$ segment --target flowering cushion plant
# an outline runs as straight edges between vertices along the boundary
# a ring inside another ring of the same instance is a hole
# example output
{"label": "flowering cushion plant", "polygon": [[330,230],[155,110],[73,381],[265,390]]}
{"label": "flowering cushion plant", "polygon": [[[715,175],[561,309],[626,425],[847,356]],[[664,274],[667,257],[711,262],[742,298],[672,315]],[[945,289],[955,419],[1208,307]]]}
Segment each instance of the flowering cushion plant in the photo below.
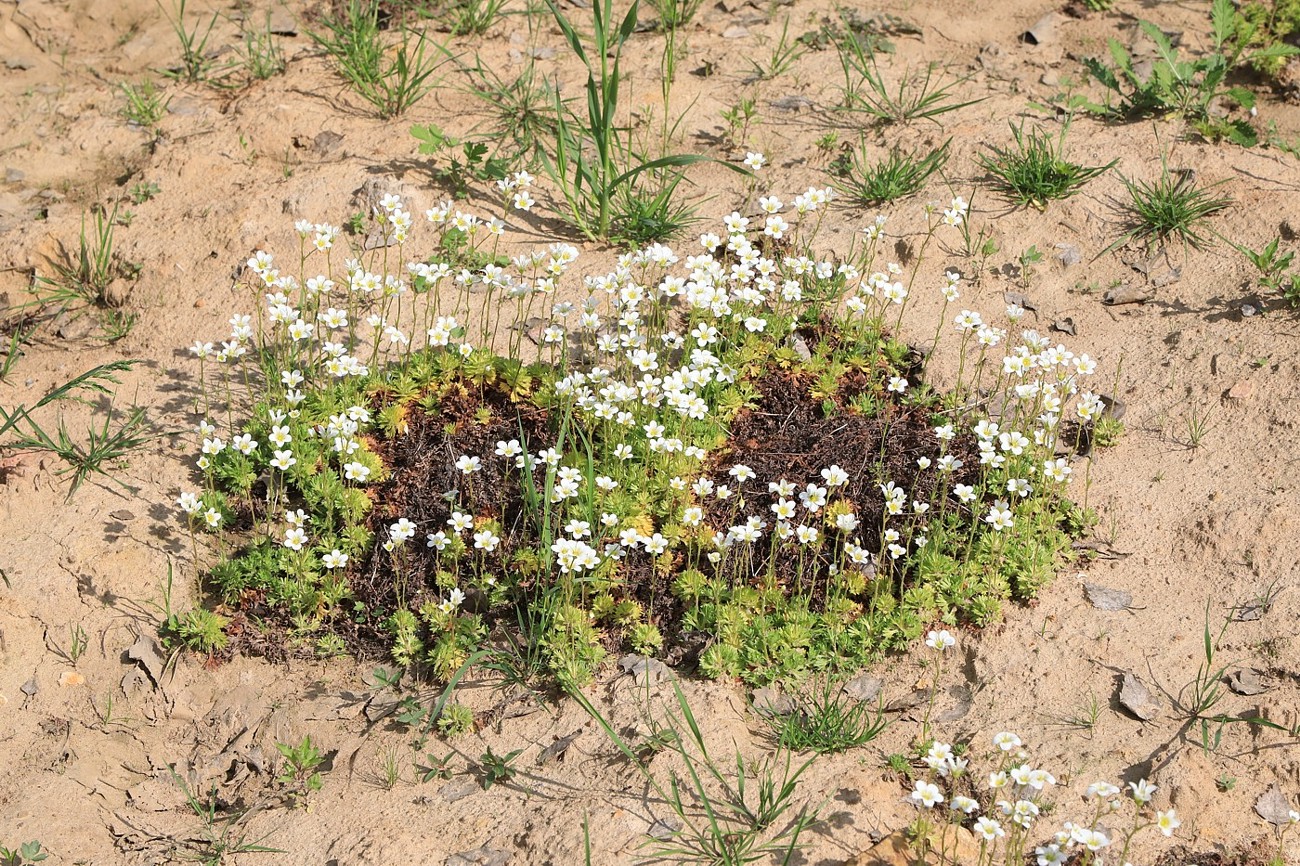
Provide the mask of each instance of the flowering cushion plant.
{"label": "flowering cushion plant", "polygon": [[[855,666],[922,633],[929,623],[987,623],[1009,597],[1029,598],[1054,571],[1086,516],[1064,496],[1074,472],[1065,422],[1087,426],[1102,409],[1086,385],[1096,363],[1028,330],[1012,335],[969,309],[954,313],[962,277],[948,271],[929,289],[918,260],[909,271],[882,259],[883,217],[838,257],[818,258],[813,245],[830,190],[761,199],[759,217],[732,212],[689,253],[658,244],[622,254],[609,272],[575,278],[576,248],[560,243],[508,258],[500,250],[508,208],[529,208],[531,178],[522,173],[501,183],[506,214],[484,220],[445,203],[426,210],[439,253],[429,261],[409,258],[414,220],[396,195],[383,200],[372,217],[390,244],[349,257],[336,252],[343,235],[332,226],[301,223],[298,261],[286,271],[261,251],[248,262],[249,286],[263,296],[255,313],[233,316],[230,340],[194,346],[202,378],[199,467],[204,486],[178,500],[193,530],[231,533],[209,577],[226,606],[334,648],[339,635],[385,647],[397,661],[447,679],[477,648],[512,643],[563,683],[582,683],[611,648],[696,660],[704,673],[760,682]],[[957,386],[944,394],[930,387],[924,359],[897,338],[909,297],[936,291],[960,357]],[[956,198],[947,209],[927,208],[925,242],[965,220],[965,202]],[[245,418],[232,407],[247,396],[254,408]],[[1001,416],[982,413],[996,394]]]}

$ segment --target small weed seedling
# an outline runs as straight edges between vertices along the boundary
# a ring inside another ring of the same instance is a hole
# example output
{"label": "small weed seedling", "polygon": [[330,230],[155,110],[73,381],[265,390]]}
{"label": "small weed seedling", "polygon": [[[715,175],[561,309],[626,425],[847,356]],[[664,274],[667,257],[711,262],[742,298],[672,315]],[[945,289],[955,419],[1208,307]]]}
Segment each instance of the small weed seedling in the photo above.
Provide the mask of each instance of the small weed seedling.
{"label": "small weed seedling", "polygon": [[440,758],[432,753],[426,753],[423,765],[417,765],[416,769],[420,776],[421,781],[425,783],[439,779],[445,780],[450,778],[452,774],[450,762],[456,753],[452,752]]}
{"label": "small weed seedling", "polygon": [[23,866],[40,862],[48,859],[48,854],[42,851],[41,842],[33,840],[23,843],[20,847],[12,849],[0,845],[0,866]]}
{"label": "small weed seedling", "polygon": [[79,625],[69,626],[70,638],[68,655],[74,666],[88,647],[89,642],[87,633],[83,626]]}
{"label": "small weed seedling", "polygon": [[78,245],[75,251],[62,250],[59,258],[47,260],[52,272],[52,276],[36,276],[31,289],[37,305],[79,309],[90,308],[103,309],[109,305],[107,294],[108,285],[120,274],[120,267],[114,253],[114,236],[117,225],[118,209],[116,205],[110,213],[98,208],[93,211],[93,227],[88,234],[86,214],[83,214]]}
{"label": "small weed seedling", "polygon": [[512,168],[533,168],[537,163],[544,143],[554,139],[557,127],[554,109],[555,87],[529,62],[516,77],[502,78],[495,65],[476,56],[474,66],[460,65],[466,81],[466,90],[482,107],[487,116],[480,132],[477,126],[473,134],[476,140],[494,142],[497,147],[492,158],[503,161]]}
{"label": "small weed seedling", "polygon": [[481,35],[493,26],[501,16],[506,0],[459,0],[446,5],[439,19],[448,29],[453,36]]}
{"label": "small weed seedling", "polygon": [[1069,727],[1076,728],[1086,733],[1088,737],[1092,736],[1100,719],[1103,707],[1095,692],[1090,691],[1087,697],[1081,701],[1069,715],[1060,719],[1060,724]]}
{"label": "small weed seedling", "polygon": [[692,22],[703,4],[703,0],[649,0],[649,4],[655,11],[660,29],[666,32],[679,31]]}
{"label": "small weed seedling", "polygon": [[155,0],[170,24],[179,42],[181,50],[180,65],[166,72],[169,76],[190,83],[197,83],[205,80],[212,68],[213,60],[209,53],[208,44],[214,28],[220,19],[220,13],[214,12],[212,18],[207,21],[206,26],[201,22],[196,23],[193,30],[188,29],[185,23],[187,0],[176,0],[174,15],[168,13],[161,0]]}
{"label": "small weed seedling", "polygon": [[740,146],[745,143],[750,125],[758,115],[755,98],[749,97],[744,97],[731,107],[721,112],[721,117],[726,126],[723,136],[726,141],[734,146]]}
{"label": "small weed seedling", "polygon": [[152,81],[146,80],[137,85],[127,82],[120,83],[120,89],[125,101],[121,114],[130,123],[152,132],[156,130],[157,124],[165,115],[172,97],[163,95],[156,87]]}
{"label": "small weed seedling", "polygon": [[305,736],[299,744],[276,743],[276,747],[285,761],[277,780],[288,789],[291,798],[296,802],[303,802],[309,794],[322,789],[323,779],[318,769],[323,763],[325,758],[311,741],[310,736]]}
{"label": "small weed seedling", "polygon": [[[618,123],[622,52],[637,23],[638,3],[634,2],[620,23],[615,19],[613,0],[596,0],[592,5],[592,33],[589,43],[554,1],[547,0],[552,16],[576,56],[587,69],[585,117],[569,109],[556,92],[554,105],[557,128],[553,151],[542,153],[542,167],[561,193],[570,223],[588,238],[642,243],[668,239],[690,222],[690,210],[673,202],[673,195],[683,179],[686,167],[714,160],[699,154],[662,155],[648,160],[633,145],[630,132]],[[744,169],[719,163],[743,174]]]}
{"label": "small weed seedling", "polygon": [[128,195],[132,203],[138,206],[152,200],[161,192],[160,186],[154,182],[139,182],[128,189]]}
{"label": "small weed seedling", "polygon": [[666,722],[674,733],[669,745],[685,765],[685,776],[674,775],[668,784],[662,782],[639,757],[636,748],[625,740],[579,690],[570,695],[590,714],[616,748],[633,763],[652,790],[665,802],[681,827],[665,839],[647,839],[645,844],[657,859],[687,863],[703,863],[729,866],[757,862],[771,855],[781,864],[790,864],[799,848],[799,838],[816,820],[816,810],[805,806],[794,809],[799,780],[813,763],[813,757],[795,766],[791,751],[782,748],[777,755],[762,761],[747,761],[737,752],[734,770],[715,761],[705,744],[704,735],[677,681],[673,681],[676,703]]}
{"label": "small weed seedling", "polygon": [[480,760],[481,783],[484,790],[489,790],[494,784],[510,782],[515,776],[518,771],[510,764],[522,753],[523,749],[515,749],[504,755],[496,755],[489,745]]}
{"label": "small weed seedling", "polygon": [[456,199],[468,196],[470,190],[468,181],[493,182],[506,178],[508,171],[508,161],[489,155],[489,145],[481,141],[456,139],[447,135],[435,124],[411,126],[410,134],[419,141],[419,153],[434,156],[446,153],[452,154],[446,167],[435,167],[432,172],[437,180],[448,185]]}
{"label": "small weed seedling", "polygon": [[1295,257],[1295,251],[1279,254],[1280,238],[1275,238],[1259,251],[1254,251],[1241,245],[1231,244],[1246,257],[1258,272],[1257,280],[1260,287],[1278,292],[1291,308],[1300,308],[1300,270],[1288,272]]}
{"label": "small weed seedling", "polygon": [[111,385],[121,384],[115,374],[131,369],[136,361],[116,361],[93,368],[54,389],[30,408],[20,404],[12,408],[0,407],[0,453],[11,450],[28,450],[52,453],[68,464],[59,474],[73,474],[69,499],[92,472],[121,484],[109,471],[111,465],[142,445],[149,438],[141,432],[145,423],[143,410],[136,408],[125,422],[114,426],[111,412],[107,413],[101,427],[91,428],[85,441],[73,438],[60,415],[52,435],[31,414],[50,404],[67,399],[84,399],[83,394],[98,394],[112,397]]}
{"label": "small weed seedling", "polygon": [[394,745],[389,745],[382,748],[378,757],[378,770],[377,781],[384,790],[393,790],[401,780],[403,766],[402,755],[398,747]]}
{"label": "small weed seedling", "polygon": [[864,138],[856,151],[843,154],[832,165],[832,171],[840,177],[840,189],[860,205],[869,206],[890,202],[919,192],[933,175],[941,171],[948,160],[950,139],[928,154],[905,153],[894,147],[883,160],[871,162]]}
{"label": "small weed seedling", "polygon": [[1191,450],[1199,449],[1205,437],[1214,426],[1212,420],[1213,408],[1200,408],[1191,404],[1184,419],[1185,444]]}
{"label": "small weed seedling", "polygon": [[1157,58],[1149,72],[1141,75],[1127,49],[1115,38],[1108,41],[1112,67],[1093,57],[1083,61],[1091,76],[1106,89],[1106,102],[1098,104],[1079,99],[1076,104],[1088,111],[1120,119],[1132,119],[1174,113],[1186,118],[1199,133],[1210,140],[1225,138],[1247,148],[1258,143],[1259,134],[1246,118],[1217,117],[1210,109],[1215,100],[1232,102],[1245,112],[1255,105],[1255,95],[1244,87],[1226,85],[1228,73],[1241,63],[1267,62],[1294,54],[1299,50],[1280,41],[1248,53],[1253,41],[1253,27],[1237,14],[1232,0],[1215,0],[1211,13],[1214,47],[1209,53],[1193,60],[1181,58],[1170,37],[1151,22],[1139,21],[1139,29],[1156,46]]}
{"label": "small weed seedling", "polygon": [[287,65],[283,50],[278,40],[271,31],[271,13],[267,10],[262,26],[245,30],[243,34],[243,44],[238,53],[241,65],[248,78],[255,81],[266,80],[283,72]]}
{"label": "small weed seedling", "polygon": [[257,807],[223,816],[218,805],[217,791],[215,784],[205,802],[199,800],[191,791],[183,778],[172,769],[172,776],[184,796],[189,807],[200,820],[201,825],[197,834],[186,838],[180,842],[181,850],[174,853],[183,854],[185,859],[208,866],[223,866],[232,855],[248,853],[286,853],[282,850],[268,847],[261,844],[264,838],[253,841],[249,841],[246,824],[256,811]]}
{"label": "small weed seedling", "polygon": [[797,41],[790,38],[789,31],[789,16],[787,15],[783,22],[781,34],[771,46],[771,50],[767,56],[758,60],[750,59],[750,63],[755,79],[765,81],[777,78],[789,71],[798,60],[807,51],[806,47]]}
{"label": "small weed seedling", "polygon": [[1026,291],[1030,288],[1035,267],[1043,261],[1044,255],[1035,245],[1032,245],[1017,258],[1017,264],[1019,271],[1020,286]]}
{"label": "small weed seedling", "polygon": [[1023,125],[1011,127],[1014,138],[1014,149],[990,146],[991,154],[977,157],[979,164],[994,177],[994,186],[1018,205],[1029,205],[1043,211],[1050,200],[1064,199],[1074,195],[1089,181],[1113,167],[1119,159],[1102,166],[1087,167],[1068,161],[1064,156],[1064,140],[1070,126],[1068,122],[1063,125],[1059,136],[1054,138],[1041,129],[1033,129],[1026,134]]}

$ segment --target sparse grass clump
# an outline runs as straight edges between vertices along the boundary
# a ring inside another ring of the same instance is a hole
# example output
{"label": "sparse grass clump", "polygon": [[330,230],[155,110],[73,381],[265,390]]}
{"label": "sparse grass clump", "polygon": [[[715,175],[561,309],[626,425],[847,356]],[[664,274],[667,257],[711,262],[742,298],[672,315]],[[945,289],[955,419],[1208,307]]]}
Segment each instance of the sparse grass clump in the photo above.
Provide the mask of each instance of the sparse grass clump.
{"label": "sparse grass clump", "polygon": [[871,161],[864,139],[855,151],[842,155],[832,168],[840,180],[839,189],[856,203],[866,206],[877,205],[913,195],[922,190],[932,176],[942,171],[948,160],[950,139],[928,154],[906,153],[894,147],[883,160]]}
{"label": "sparse grass clump", "polygon": [[147,130],[155,130],[158,123],[165,116],[171,96],[165,98],[152,81],[146,80],[138,84],[123,82],[119,85],[125,101],[121,114],[127,121]]}
{"label": "sparse grass clump", "polygon": [[[573,52],[586,68],[585,112],[576,112],[554,92],[555,131],[550,145],[542,154],[542,166],[563,199],[563,217],[585,236],[598,240],[640,244],[670,239],[690,221],[691,210],[672,199],[689,166],[712,160],[699,154],[670,154],[665,151],[653,158],[634,142],[631,130],[626,128],[619,112],[622,52],[637,23],[638,3],[634,2],[620,22],[614,15],[613,0],[597,0],[592,4],[592,34],[588,40],[557,4],[548,0],[549,10]],[[669,100],[665,89],[665,112]]]}
{"label": "sparse grass clump", "polygon": [[1013,149],[990,145],[990,154],[977,156],[978,164],[993,176],[995,187],[1017,204],[1044,209],[1049,201],[1068,198],[1078,193],[1087,182],[1104,173],[1118,163],[1118,158],[1103,166],[1088,167],[1066,160],[1064,153],[1064,140],[1070,126],[1067,122],[1055,139],[1040,128],[1025,132],[1023,125],[1011,127],[1014,139]]}
{"label": "sparse grass clump", "polygon": [[1202,249],[1210,240],[1207,234],[1216,234],[1203,225],[1210,216],[1230,207],[1234,203],[1231,198],[1213,195],[1212,188],[1200,187],[1188,173],[1170,172],[1163,163],[1159,177],[1152,181],[1122,178],[1129,198],[1125,206],[1129,222],[1128,231],[1116,244],[1136,239],[1149,243],[1174,238],[1196,249]]}
{"label": "sparse grass clump", "polygon": [[423,32],[418,34],[399,23],[399,38],[395,49],[387,48],[380,26],[380,6],[375,0],[350,0],[344,12],[323,19],[324,33],[310,33],[311,37],[334,61],[337,71],[359,96],[376,109],[381,117],[387,119],[400,116],[437,85],[434,73],[451,58],[445,47],[429,41]]}
{"label": "sparse grass clump", "polygon": [[843,693],[840,683],[825,677],[820,683],[815,683],[799,698],[792,713],[769,716],[769,723],[774,738],[780,746],[793,752],[813,751],[820,754],[843,752],[865,744],[876,738],[888,725],[882,706],[872,707],[869,703],[856,701]]}
{"label": "sparse grass clump", "polygon": [[953,93],[967,79],[950,77],[939,65],[929,64],[922,70],[905,70],[894,85],[889,84],[880,70],[875,51],[861,40],[848,36],[836,42],[845,81],[842,91],[841,111],[862,115],[879,124],[903,124],[918,120],[928,120],[938,123],[937,117],[979,102],[983,99],[959,101]]}

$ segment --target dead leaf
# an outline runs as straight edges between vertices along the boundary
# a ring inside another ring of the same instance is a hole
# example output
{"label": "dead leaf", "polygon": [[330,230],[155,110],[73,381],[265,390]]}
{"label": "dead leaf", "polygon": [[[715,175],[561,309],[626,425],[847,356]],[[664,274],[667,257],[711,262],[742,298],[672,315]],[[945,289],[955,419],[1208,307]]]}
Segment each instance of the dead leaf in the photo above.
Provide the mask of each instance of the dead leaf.
{"label": "dead leaf", "polygon": [[1290,820],[1291,804],[1278,786],[1274,784],[1257,800],[1254,807],[1257,814],[1267,822],[1277,827],[1288,825]]}
{"label": "dead leaf", "polygon": [[1253,696],[1266,692],[1271,688],[1271,684],[1259,671],[1252,668],[1242,668],[1231,673],[1227,679],[1229,687],[1234,693],[1245,696]]}
{"label": "dead leaf", "polygon": [[566,736],[562,737],[540,751],[536,761],[537,766],[544,766],[554,761],[562,761],[572,743],[583,733],[581,728]]}
{"label": "dead leaf", "polygon": [[1125,673],[1119,695],[1119,703],[1137,718],[1144,721],[1154,718],[1159,712],[1160,706],[1158,701],[1145,684],[1131,673]]}
{"label": "dead leaf", "polygon": [[156,687],[161,687],[163,675],[167,665],[167,661],[158,642],[153,638],[144,634],[140,634],[133,645],[125,652],[128,658],[138,663],[148,675]]}
{"label": "dead leaf", "polygon": [[1130,592],[1091,583],[1084,583],[1084,590],[1090,603],[1097,609],[1105,611],[1118,611],[1130,609],[1133,599]]}

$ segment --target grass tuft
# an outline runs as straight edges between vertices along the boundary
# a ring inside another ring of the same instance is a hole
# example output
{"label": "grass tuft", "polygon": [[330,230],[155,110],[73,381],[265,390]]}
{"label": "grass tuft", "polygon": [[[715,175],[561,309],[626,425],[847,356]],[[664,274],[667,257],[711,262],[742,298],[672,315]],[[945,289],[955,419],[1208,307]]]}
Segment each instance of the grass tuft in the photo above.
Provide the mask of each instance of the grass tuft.
{"label": "grass tuft", "polygon": [[977,156],[977,162],[994,177],[994,186],[1018,205],[1029,205],[1043,211],[1049,201],[1068,198],[1078,193],[1086,183],[1104,173],[1117,164],[1118,158],[1105,165],[1088,167],[1067,160],[1064,155],[1064,143],[1069,127],[1068,121],[1055,139],[1040,128],[1026,133],[1023,126],[1011,126],[1015,147],[1005,148],[990,145],[991,154]]}
{"label": "grass tuft", "polygon": [[905,153],[896,147],[892,148],[885,159],[873,163],[868,155],[865,140],[861,141],[857,150],[843,155],[831,168],[840,178],[839,189],[857,204],[868,206],[894,201],[919,192],[931,177],[942,170],[948,161],[951,138],[932,151],[922,156],[918,152]]}

